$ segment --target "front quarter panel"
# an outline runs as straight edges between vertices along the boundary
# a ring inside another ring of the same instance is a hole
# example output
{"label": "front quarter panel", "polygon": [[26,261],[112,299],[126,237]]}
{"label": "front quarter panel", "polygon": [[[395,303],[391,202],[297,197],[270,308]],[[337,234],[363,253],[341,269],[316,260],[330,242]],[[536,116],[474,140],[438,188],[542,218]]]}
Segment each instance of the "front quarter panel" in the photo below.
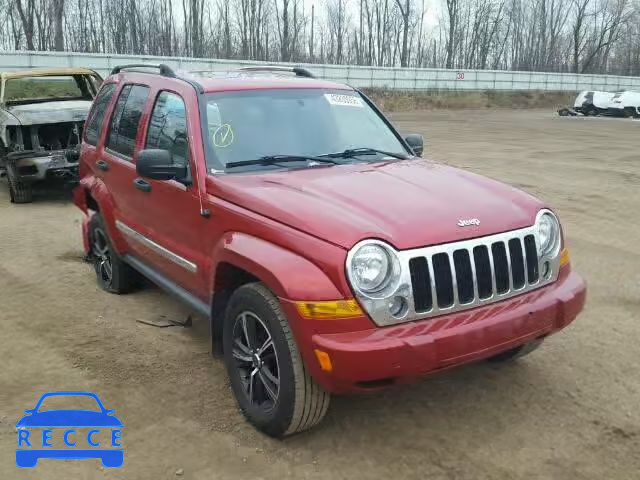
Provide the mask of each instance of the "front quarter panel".
{"label": "front quarter panel", "polygon": [[[212,255],[216,262],[212,269],[216,272],[218,263],[225,262],[240,268],[252,274],[264,283],[279,297],[291,300],[323,300],[340,299],[344,297],[329,278],[313,263],[299,255],[263,239],[248,234],[237,232],[227,232],[216,246]],[[216,285],[212,285],[211,291],[216,291]]]}

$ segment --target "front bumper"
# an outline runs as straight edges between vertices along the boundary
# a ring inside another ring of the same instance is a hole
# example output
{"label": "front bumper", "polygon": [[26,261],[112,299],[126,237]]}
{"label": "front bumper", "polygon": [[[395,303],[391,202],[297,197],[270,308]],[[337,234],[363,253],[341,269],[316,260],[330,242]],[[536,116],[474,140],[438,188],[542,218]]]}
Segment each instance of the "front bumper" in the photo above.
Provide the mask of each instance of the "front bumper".
{"label": "front bumper", "polygon": [[75,179],[78,174],[78,163],[69,162],[66,157],[66,150],[61,150],[57,151],[35,152],[15,152],[8,155],[9,160],[15,162],[21,180],[27,182],[32,182],[44,180],[48,178],[60,178]]}
{"label": "front bumper", "polygon": [[[586,284],[579,275],[563,268],[557,281],[553,284],[507,300],[475,309],[389,327],[339,333],[317,333],[305,331],[304,319],[296,318],[292,323],[305,363],[318,383],[331,393],[348,393],[374,390],[392,384],[403,383],[433,372],[489,357],[560,330],[573,321],[584,305],[586,297]],[[323,371],[319,366],[314,352],[315,348],[328,353],[333,367],[331,372]],[[285,303],[285,310],[291,320],[292,310]]]}

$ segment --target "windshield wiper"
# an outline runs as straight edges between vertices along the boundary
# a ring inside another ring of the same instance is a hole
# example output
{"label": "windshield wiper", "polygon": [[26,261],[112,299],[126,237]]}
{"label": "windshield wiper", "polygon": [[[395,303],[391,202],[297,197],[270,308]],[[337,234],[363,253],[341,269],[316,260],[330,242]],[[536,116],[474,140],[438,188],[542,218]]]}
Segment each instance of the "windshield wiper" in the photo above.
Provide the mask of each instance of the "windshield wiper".
{"label": "windshield wiper", "polygon": [[409,158],[407,155],[399,153],[395,153],[381,150],[373,148],[364,147],[360,148],[355,148],[347,149],[341,152],[325,154],[320,157],[339,158],[352,158],[363,155],[369,155],[380,154],[392,157],[398,159],[404,160]]}
{"label": "windshield wiper", "polygon": [[226,168],[231,168],[240,166],[261,165],[276,165],[281,163],[305,161],[322,163],[327,164],[335,164],[339,163],[330,158],[300,155],[267,155],[269,156],[264,156],[257,159],[237,161],[235,162],[230,162],[225,165]]}

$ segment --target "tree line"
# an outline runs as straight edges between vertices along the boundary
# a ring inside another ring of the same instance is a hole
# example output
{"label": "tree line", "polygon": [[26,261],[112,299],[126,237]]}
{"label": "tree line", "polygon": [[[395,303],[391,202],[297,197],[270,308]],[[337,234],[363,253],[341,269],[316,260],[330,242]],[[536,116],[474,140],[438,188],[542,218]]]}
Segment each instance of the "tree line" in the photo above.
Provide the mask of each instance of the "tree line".
{"label": "tree line", "polygon": [[0,48],[7,50],[45,50],[236,59],[385,66],[487,69],[640,75],[640,0],[118,0],[0,0]]}

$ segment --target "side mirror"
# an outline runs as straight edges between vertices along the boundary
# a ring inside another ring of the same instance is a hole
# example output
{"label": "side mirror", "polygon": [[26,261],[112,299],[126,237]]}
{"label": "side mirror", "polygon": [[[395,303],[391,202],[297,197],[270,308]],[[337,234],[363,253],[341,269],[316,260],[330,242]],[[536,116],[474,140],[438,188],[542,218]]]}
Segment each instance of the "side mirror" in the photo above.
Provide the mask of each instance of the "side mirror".
{"label": "side mirror", "polygon": [[169,151],[160,149],[146,149],[139,152],[136,165],[136,172],[142,177],[157,180],[170,180],[175,179],[181,181],[187,177],[187,165],[177,165],[173,163],[172,155]]}
{"label": "side mirror", "polygon": [[405,137],[405,142],[409,145],[416,156],[421,156],[423,152],[424,147],[424,143],[422,135],[416,134],[410,134]]}

